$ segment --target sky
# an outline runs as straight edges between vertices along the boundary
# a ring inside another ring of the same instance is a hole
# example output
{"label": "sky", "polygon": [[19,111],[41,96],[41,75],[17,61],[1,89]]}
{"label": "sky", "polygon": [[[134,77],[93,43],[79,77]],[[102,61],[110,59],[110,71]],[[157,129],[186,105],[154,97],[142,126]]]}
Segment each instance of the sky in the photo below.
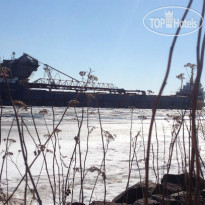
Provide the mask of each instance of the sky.
{"label": "sky", "polygon": [[[175,6],[186,7],[189,0],[79,0],[11,0],[0,0],[0,19],[1,23],[0,40],[0,55],[1,59],[10,59],[13,51],[16,53],[16,57],[20,57],[23,53],[27,53],[44,63],[58,69],[75,78],[80,80],[79,71],[87,71],[91,68],[100,81],[98,82],[112,83],[119,88],[145,90],[152,90],[157,94],[159,90],[166,70],[170,46],[173,39],[173,36],[164,36],[156,34],[145,28],[143,22],[143,18],[152,10],[168,6]],[[163,94],[173,94],[180,88],[180,82],[175,76],[181,73],[185,73],[186,79],[189,71],[184,68],[184,64],[191,63],[196,64],[196,51],[197,31],[188,35],[179,37],[175,48],[170,73],[166,87]],[[195,0],[191,8],[200,13],[203,0]],[[44,76],[43,71],[42,65],[32,77],[31,81]],[[203,71],[202,80],[202,85],[205,86],[204,75]]]}

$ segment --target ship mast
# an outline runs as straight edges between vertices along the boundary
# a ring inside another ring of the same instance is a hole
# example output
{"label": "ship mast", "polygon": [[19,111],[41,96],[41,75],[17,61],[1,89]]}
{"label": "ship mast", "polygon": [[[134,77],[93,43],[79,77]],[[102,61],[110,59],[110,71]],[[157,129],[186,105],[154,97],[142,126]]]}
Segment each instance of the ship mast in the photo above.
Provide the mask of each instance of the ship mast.
{"label": "ship mast", "polygon": [[196,68],[196,64],[186,63],[188,64],[184,65],[184,67],[190,67],[191,71],[190,84],[193,85],[194,83],[194,71]]}

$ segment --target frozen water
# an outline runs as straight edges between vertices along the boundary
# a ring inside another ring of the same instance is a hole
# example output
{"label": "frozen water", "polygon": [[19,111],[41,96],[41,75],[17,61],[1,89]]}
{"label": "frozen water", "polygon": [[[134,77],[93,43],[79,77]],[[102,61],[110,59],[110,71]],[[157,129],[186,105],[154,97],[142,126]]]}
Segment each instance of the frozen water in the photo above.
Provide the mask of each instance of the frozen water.
{"label": "frozen water", "polygon": [[[47,172],[48,169],[51,184],[57,183],[56,189],[57,197],[62,191],[63,180],[65,179],[71,158],[76,142],[74,138],[79,135],[80,139],[82,168],[84,166],[84,162],[87,146],[88,127],[94,130],[89,134],[88,143],[88,152],[85,167],[82,171],[86,173],[83,185],[84,202],[89,203],[92,190],[95,183],[98,172],[90,172],[89,168],[93,166],[103,169],[101,166],[103,159],[103,151],[101,129],[117,136],[109,144],[105,162],[106,176],[106,188],[107,190],[106,199],[111,200],[126,188],[129,170],[130,159],[133,159],[131,176],[129,184],[132,185],[144,179],[145,171],[145,166],[146,146],[152,111],[134,109],[132,114],[132,109],[100,109],[98,114],[98,109],[90,108],[84,108],[83,113],[81,108],[69,108],[58,128],[61,132],[56,132],[56,138],[53,136],[46,145],[45,151],[46,165],[42,154],[41,153],[30,169],[35,183],[38,183],[37,188],[44,205],[45,204],[53,204],[53,198]],[[3,162],[3,157],[5,159],[2,174],[2,182],[1,187],[11,193],[25,174],[25,166],[19,141],[19,132],[17,128],[17,122],[12,107],[4,107],[1,122],[1,153],[0,166]],[[19,127],[25,141],[28,165],[32,163],[40,148],[40,144],[43,145],[61,119],[64,112],[65,108],[33,107],[31,115],[31,109],[18,111]],[[166,172],[170,148],[170,143],[177,129],[172,125],[177,123],[167,115],[181,115],[181,111],[173,110],[158,110],[153,131],[150,158],[150,179],[157,182],[156,175],[160,178]],[[73,191],[73,201],[79,201],[81,178],[79,154],[79,149],[77,145],[76,154],[71,166],[69,178],[70,190]],[[178,147],[173,152],[173,158],[170,173],[177,173],[182,172],[183,164],[181,164],[181,157],[185,157],[180,149],[184,150],[182,139],[183,134],[181,130],[179,134],[181,138],[177,138]],[[104,196],[104,185],[103,178],[100,174],[95,188],[92,200],[103,200]],[[15,193],[16,197],[24,199],[25,184],[24,180]],[[188,133],[184,134],[185,148],[188,152]],[[44,108],[49,112],[45,115],[38,112]],[[9,137],[7,155],[5,158],[6,146],[8,135]],[[30,201],[31,193],[27,189],[27,197]],[[130,149],[130,139],[132,140],[131,145],[131,156],[129,159]],[[187,115],[186,125],[189,126],[189,119]],[[79,128],[81,119],[83,119],[82,127]],[[66,199],[70,202],[72,194]],[[104,138],[105,148],[107,144],[106,138]],[[29,179],[29,187],[33,188]],[[204,152],[203,145],[200,152]],[[138,139],[135,145],[135,139]],[[56,150],[54,147],[56,142]],[[33,204],[36,204],[35,199]],[[34,126],[35,121],[36,127]]]}

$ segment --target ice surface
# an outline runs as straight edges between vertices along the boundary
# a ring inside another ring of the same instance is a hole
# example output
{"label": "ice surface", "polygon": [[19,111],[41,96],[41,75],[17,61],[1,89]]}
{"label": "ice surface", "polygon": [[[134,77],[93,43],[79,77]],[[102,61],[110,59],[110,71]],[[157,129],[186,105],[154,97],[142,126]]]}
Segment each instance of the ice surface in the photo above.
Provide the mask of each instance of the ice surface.
{"label": "ice surface", "polygon": [[[130,136],[133,140],[137,134],[136,152],[133,152],[135,143],[131,143],[131,160],[133,156],[133,160],[131,176],[129,184],[132,185],[144,179],[145,171],[145,166],[146,146],[148,135],[149,127],[152,111],[134,109],[132,114],[132,109],[99,109],[100,117],[97,109],[91,108],[84,108],[83,113],[81,108],[71,108],[66,113],[58,128],[62,131],[56,134],[56,140],[53,136],[46,146],[46,150],[45,155],[51,183],[55,181],[57,185],[65,179],[72,154],[75,146],[75,142],[74,138],[78,136],[79,128],[78,119],[80,122],[83,114],[83,122],[80,131],[80,140],[82,161],[84,167],[84,159],[87,147],[87,139],[88,131],[87,127],[96,129],[89,135],[88,152],[85,169],[86,175],[84,181],[84,202],[88,204],[91,194],[98,172],[89,172],[88,169],[93,166],[100,168],[103,158],[103,152],[100,121],[104,131],[109,131],[112,135],[116,135],[115,139],[109,143],[108,150],[106,154],[106,186],[107,192],[106,199],[111,200],[126,188],[129,170]],[[33,107],[31,115],[31,109],[26,110],[19,110],[18,117],[20,125],[20,129],[23,134],[26,146],[28,165],[32,162],[39,148],[39,144],[44,144],[48,137],[48,133],[52,133],[62,116],[66,108],[46,108]],[[16,141],[15,143],[9,142],[9,151],[10,155],[5,158],[2,174],[2,182],[1,186],[4,191],[12,192],[25,173],[25,165],[22,156],[16,119],[12,107],[4,107],[3,111],[1,127],[2,135],[0,164],[2,164],[6,148],[7,137]],[[174,120],[166,115],[180,115],[182,111],[172,110],[158,110],[153,131],[152,140],[152,146],[150,156],[150,180],[157,181],[153,168],[154,166],[160,178],[166,172],[170,148],[170,143],[174,135],[173,130]],[[42,153],[31,167],[31,172],[38,189],[39,193],[44,204],[53,204],[53,199],[45,165]],[[182,131],[178,134],[181,138],[177,139],[178,149],[174,149],[173,154],[173,158],[170,172],[175,173],[182,172],[181,157],[185,157],[179,149],[182,144]],[[71,168],[70,178],[69,182],[71,191],[73,190],[73,201],[79,201],[81,181],[80,171],[75,172],[75,179],[73,182],[73,171],[74,161]],[[99,176],[92,200],[103,200],[104,196],[104,185],[102,176]],[[15,195],[23,200],[25,188],[25,182],[22,182]],[[80,168],[79,151],[77,147],[76,160],[76,168]],[[188,150],[188,133],[184,133],[185,149]],[[44,115],[38,112],[43,109],[47,109],[48,114]],[[53,145],[56,143],[56,160],[55,162]],[[27,199],[30,200],[31,195],[28,189]],[[189,127],[189,116],[185,118]],[[61,194],[62,186],[56,192]],[[201,145],[201,153],[204,154],[204,149]],[[63,159],[64,165],[61,164],[60,157]],[[71,194],[67,199],[71,201]],[[41,143],[37,140],[39,135]],[[32,188],[30,180],[28,185]],[[34,199],[33,204],[38,204]],[[36,130],[34,124],[34,120],[36,125]],[[156,142],[156,135],[158,140]],[[74,181],[74,188],[72,185]]]}

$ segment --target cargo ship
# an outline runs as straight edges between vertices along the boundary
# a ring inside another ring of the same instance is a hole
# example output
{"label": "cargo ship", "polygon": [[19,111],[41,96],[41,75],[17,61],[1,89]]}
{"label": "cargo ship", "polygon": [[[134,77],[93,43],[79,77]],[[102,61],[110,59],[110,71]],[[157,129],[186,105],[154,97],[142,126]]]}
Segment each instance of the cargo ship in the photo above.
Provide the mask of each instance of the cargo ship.
{"label": "cargo ship", "polygon": [[[15,53],[13,53],[11,60],[4,60],[0,64],[1,68],[0,75],[0,84],[1,104],[6,106],[11,105],[11,101],[21,101],[29,106],[68,106],[70,102],[70,106],[87,107],[114,108],[128,108],[132,107],[142,109],[153,109],[157,96],[146,92],[142,90],[126,90],[122,88],[118,88],[111,84],[102,83],[98,83],[93,80],[80,81],[66,74],[59,70],[41,62],[29,55],[24,53],[21,57],[15,59]],[[191,93],[193,89],[193,83],[187,83],[174,95],[161,96],[158,108],[161,109],[191,109]],[[44,64],[44,70],[47,74],[47,78],[40,78],[30,83],[29,78],[33,72],[37,71],[40,64]],[[204,104],[204,94],[203,89],[200,85],[198,96],[198,109],[202,108]],[[66,80],[58,79],[52,77],[52,70],[62,75],[67,78]],[[86,73],[81,72],[82,76]]]}

